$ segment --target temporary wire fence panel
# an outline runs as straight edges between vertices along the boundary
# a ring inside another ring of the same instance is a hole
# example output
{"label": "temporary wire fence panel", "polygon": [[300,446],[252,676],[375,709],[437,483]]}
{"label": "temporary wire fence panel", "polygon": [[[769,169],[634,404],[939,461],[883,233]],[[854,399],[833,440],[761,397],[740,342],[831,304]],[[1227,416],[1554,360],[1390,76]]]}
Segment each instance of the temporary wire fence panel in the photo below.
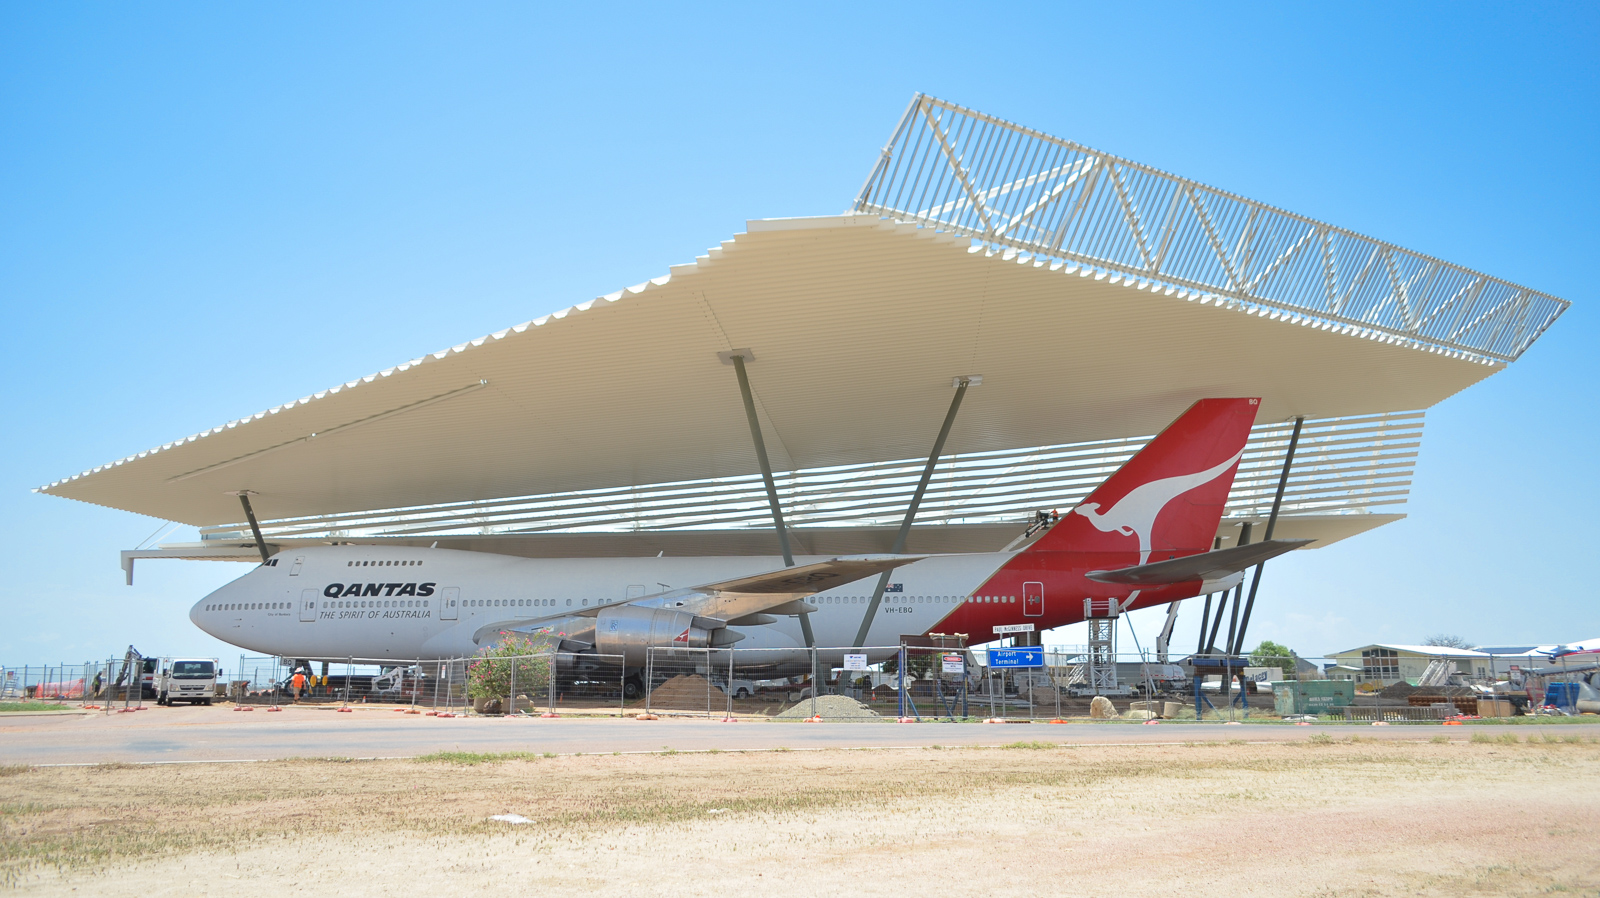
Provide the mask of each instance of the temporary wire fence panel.
{"label": "temporary wire fence panel", "polygon": [[[1087,646],[1052,646],[1043,650],[1039,667],[1012,668],[988,665],[988,647],[905,646],[768,649],[654,647],[647,651],[644,669],[625,667],[623,656],[548,651],[519,656],[418,661],[351,659],[326,665],[316,661],[304,701],[315,703],[375,703],[404,705],[437,713],[493,713],[616,716],[650,712],[665,715],[786,721],[1005,720],[1039,721],[1088,717],[1096,691],[1085,674]],[[1476,695],[1468,689],[1496,684],[1494,695],[1525,700],[1536,711],[1544,680],[1531,673],[1539,657],[1473,653],[1446,685],[1413,686],[1389,668],[1355,669],[1335,658],[1244,657],[1228,678],[1203,665],[1196,680],[1188,655],[1174,654],[1168,664],[1146,651],[1115,656],[1117,691],[1107,694],[1117,720],[1153,716],[1174,720],[1211,720],[1240,720],[1309,712],[1346,720],[1425,721],[1454,716]],[[140,678],[146,658],[83,663],[0,667],[1,698],[109,708],[146,703]],[[222,681],[248,684],[230,697],[243,704],[270,705],[294,701],[289,685],[295,661],[247,654],[223,671]],[[1290,701],[1298,692],[1330,697],[1320,702]]]}
{"label": "temporary wire fence panel", "polygon": [[543,709],[554,713],[599,716],[622,715],[625,711],[625,660],[623,656],[592,653],[553,652],[549,657],[553,672]]}

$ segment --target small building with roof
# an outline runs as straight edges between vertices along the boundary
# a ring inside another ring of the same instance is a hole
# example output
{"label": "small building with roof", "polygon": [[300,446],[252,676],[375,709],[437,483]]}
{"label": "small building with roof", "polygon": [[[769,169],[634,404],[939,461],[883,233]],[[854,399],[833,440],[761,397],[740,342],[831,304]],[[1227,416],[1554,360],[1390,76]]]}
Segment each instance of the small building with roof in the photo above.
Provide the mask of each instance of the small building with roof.
{"label": "small building with roof", "polygon": [[1433,662],[1443,659],[1453,662],[1457,673],[1466,677],[1485,678],[1491,676],[1491,655],[1481,651],[1440,646],[1392,644],[1371,644],[1334,653],[1328,656],[1335,664],[1327,670],[1330,679],[1354,679],[1360,682],[1373,682],[1389,685],[1403,680],[1415,685]]}

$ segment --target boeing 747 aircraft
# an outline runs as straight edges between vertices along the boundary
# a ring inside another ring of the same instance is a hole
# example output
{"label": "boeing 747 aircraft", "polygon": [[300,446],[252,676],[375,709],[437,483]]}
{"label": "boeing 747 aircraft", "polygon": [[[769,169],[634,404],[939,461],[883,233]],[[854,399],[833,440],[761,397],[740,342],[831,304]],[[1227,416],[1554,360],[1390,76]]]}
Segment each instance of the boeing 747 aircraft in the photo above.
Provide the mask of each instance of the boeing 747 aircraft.
{"label": "boeing 747 aircraft", "polygon": [[[1113,602],[1125,612],[1233,587],[1248,567],[1309,542],[1283,539],[1209,552],[1259,404],[1255,398],[1199,400],[1045,533],[1018,551],[928,556],[801,557],[792,568],[769,556],[533,559],[464,551],[349,545],[296,549],[281,553],[194,605],[190,619],[204,631],[248,650],[299,659],[433,660],[471,655],[507,633],[543,634],[566,650],[622,656],[629,667],[641,666],[649,646],[758,649],[740,664],[771,664],[774,670],[808,663],[798,614],[809,614],[817,646],[852,646],[870,605],[873,575],[894,571],[882,602],[873,613],[864,646],[896,646],[906,634],[967,633],[975,643],[989,641],[995,625],[1033,622],[1040,631],[1084,620],[1084,599]],[[823,653],[826,663],[840,664],[843,649]],[[874,662],[894,649],[867,652]]]}

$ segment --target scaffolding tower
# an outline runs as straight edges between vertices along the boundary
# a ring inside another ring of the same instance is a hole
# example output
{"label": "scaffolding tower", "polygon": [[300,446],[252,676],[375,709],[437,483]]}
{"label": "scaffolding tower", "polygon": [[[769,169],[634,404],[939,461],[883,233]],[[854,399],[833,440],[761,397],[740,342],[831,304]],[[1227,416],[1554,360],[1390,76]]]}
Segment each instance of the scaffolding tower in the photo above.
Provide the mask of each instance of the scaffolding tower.
{"label": "scaffolding tower", "polygon": [[1116,665],[1116,620],[1120,611],[1116,599],[1098,599],[1088,598],[1084,600],[1085,618],[1088,627],[1088,662],[1089,686],[1094,695],[1114,695],[1120,693]]}

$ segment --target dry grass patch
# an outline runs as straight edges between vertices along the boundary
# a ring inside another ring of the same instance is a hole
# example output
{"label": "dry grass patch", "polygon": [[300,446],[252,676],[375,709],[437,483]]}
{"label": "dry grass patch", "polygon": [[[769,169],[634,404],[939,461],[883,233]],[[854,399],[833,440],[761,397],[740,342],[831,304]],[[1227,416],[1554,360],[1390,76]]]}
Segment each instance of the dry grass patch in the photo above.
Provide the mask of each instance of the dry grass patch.
{"label": "dry grass patch", "polygon": [[[351,851],[350,863],[378,863],[351,895],[422,886],[424,876],[448,868],[454,892],[502,882],[507,865],[542,865],[577,882],[643,889],[623,874],[637,867],[658,878],[643,893],[662,893],[671,877],[695,873],[686,856],[734,861],[725,892],[760,893],[762,864],[804,857],[817,893],[878,881],[893,884],[893,869],[932,863],[957,872],[951,886],[977,885],[996,873],[983,862],[998,839],[1041,864],[1074,864],[1098,851],[1144,858],[1115,873],[1130,894],[1162,884],[1150,876],[1181,869],[1194,832],[1213,826],[1256,826],[1281,838],[1280,850],[1336,851],[1345,828],[1351,845],[1412,852],[1401,862],[1379,852],[1352,852],[1351,871],[1376,861],[1445,876],[1429,827],[1444,826],[1441,838],[1461,840],[1454,823],[1503,817],[1507,802],[1548,815],[1552,801],[1600,809],[1600,746],[1555,742],[1555,751],[1484,751],[1474,745],[1318,740],[1287,744],[1108,747],[1021,742],[994,749],[542,756],[531,753],[442,753],[417,761],[296,760],[253,764],[23,769],[0,778],[0,879],[14,887],[51,889],[83,882],[104,895],[159,881],[163,870],[230,858],[229,869],[257,870],[256,892],[290,887],[330,866],[327,850]],[[1594,857],[1586,835],[1545,834],[1531,882],[1556,887],[1576,882],[1564,850],[1581,860]],[[1281,857],[1254,849],[1235,858],[1242,884],[1268,882]],[[1485,832],[1480,861],[1497,864],[1512,851]],[[514,828],[487,818],[508,812],[533,821]],[[1393,818],[1399,838],[1374,840]],[[490,857],[481,867],[439,858]]]}

